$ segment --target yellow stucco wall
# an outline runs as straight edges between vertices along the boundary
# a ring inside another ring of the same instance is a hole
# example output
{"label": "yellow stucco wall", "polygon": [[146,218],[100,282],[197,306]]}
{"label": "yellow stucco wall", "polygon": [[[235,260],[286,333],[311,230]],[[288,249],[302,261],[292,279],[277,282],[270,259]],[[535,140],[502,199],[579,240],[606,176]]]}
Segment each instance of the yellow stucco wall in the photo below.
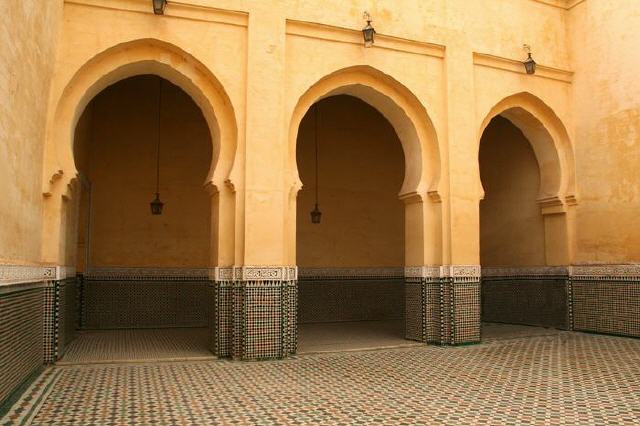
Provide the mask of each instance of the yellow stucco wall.
{"label": "yellow stucco wall", "polygon": [[638,50],[640,43],[640,6],[636,0],[587,1],[572,9],[569,22],[569,37],[574,67],[582,72],[576,72],[572,102],[574,108],[577,181],[580,189],[580,205],[577,211],[577,246],[576,263],[640,262],[640,224],[638,220],[640,205],[640,82],[637,75],[640,64],[640,54]]}
{"label": "yellow stucco wall", "polygon": [[40,236],[42,232],[42,199],[41,176],[46,116],[47,110],[46,96],[49,91],[56,55],[58,33],[62,17],[62,1],[32,2],[17,0],[0,1],[0,91],[0,190],[2,197],[0,204],[0,263],[37,263],[41,260],[40,251]]}
{"label": "yellow stucco wall", "polygon": [[[405,222],[417,231],[407,240],[405,257],[413,264],[480,264],[480,200],[482,196],[478,155],[483,126],[504,106],[531,143],[540,165],[543,199],[546,263],[638,262],[640,258],[640,229],[635,225],[640,177],[637,172],[640,84],[634,74],[640,65],[636,47],[640,41],[637,0],[429,0],[322,1],[198,0],[168,4],[165,16],[154,16],[147,0],[70,0],[61,2],[5,2],[6,9],[1,54],[10,72],[0,74],[0,87],[11,101],[2,103],[2,150],[11,168],[1,171],[0,187],[7,196],[1,208],[0,258],[10,261],[69,262],[74,256],[66,235],[75,232],[73,212],[80,192],[67,185],[77,177],[71,147],[75,125],[86,103],[108,83],[140,73],[160,74],[182,87],[200,106],[214,136],[214,162],[209,187],[215,194],[212,221],[221,234],[206,264],[277,265],[296,263],[296,194],[300,183],[294,155],[298,121],[318,98],[340,93],[358,96],[374,106],[391,122],[407,155],[405,174],[418,176],[406,198]],[[361,43],[362,11],[370,11],[378,36],[375,46],[366,50]],[[530,44],[539,67],[535,76],[524,75],[520,61],[525,58],[522,43]]]}
{"label": "yellow stucco wall", "polygon": [[[80,124],[84,132],[77,132],[78,167],[90,183],[90,212],[85,211],[88,205],[82,205],[80,217],[90,216],[90,267],[118,266],[202,267],[209,265],[210,227],[210,197],[204,187],[212,152],[209,130],[200,110],[183,91],[167,82],[163,82],[161,118],[160,167],[160,196],[165,205],[162,215],[156,216],[150,214],[149,202],[154,198],[156,173],[156,146],[159,79],[154,76],[139,76],[122,81],[104,91],[94,99],[89,110],[90,125],[81,117]],[[80,152],[87,150],[84,163]],[[82,234],[79,243],[85,243],[86,237]]]}
{"label": "yellow stucco wall", "polygon": [[479,156],[480,170],[485,196],[480,205],[480,221],[481,265],[486,266],[508,266],[545,265],[544,223],[537,200],[540,183],[540,175],[535,155],[529,143],[520,130],[509,121],[501,117],[495,117],[482,136]]}
{"label": "yellow stucco wall", "polygon": [[404,176],[404,161],[401,146],[393,128],[380,113],[357,98],[345,96],[329,97],[313,106],[318,108],[318,187],[319,207],[323,214],[321,224],[312,224],[310,214],[315,202],[315,175],[314,110],[309,111],[303,120],[298,135],[297,159],[301,179],[304,185],[298,196],[297,209],[297,262],[299,266],[329,267],[364,266],[402,266],[404,262],[404,204],[397,198]]}

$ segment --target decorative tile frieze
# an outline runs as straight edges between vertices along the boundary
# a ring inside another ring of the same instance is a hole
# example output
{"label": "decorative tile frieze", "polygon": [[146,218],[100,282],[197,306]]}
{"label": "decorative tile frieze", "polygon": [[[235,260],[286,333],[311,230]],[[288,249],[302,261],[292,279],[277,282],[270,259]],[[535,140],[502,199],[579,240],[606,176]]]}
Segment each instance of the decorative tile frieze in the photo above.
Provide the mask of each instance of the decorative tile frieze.
{"label": "decorative tile frieze", "polygon": [[570,276],[581,279],[602,280],[619,280],[640,281],[640,264],[604,264],[600,265],[574,265],[569,268]]}
{"label": "decorative tile frieze", "polygon": [[481,275],[481,269],[480,265],[446,265],[436,266],[428,265],[426,266],[415,266],[405,267],[404,272],[406,278],[418,278],[434,280],[444,278],[452,278],[456,282],[471,282],[479,280]]}
{"label": "decorative tile frieze", "polygon": [[213,277],[210,277],[213,281],[218,282],[225,282],[234,280],[234,267],[215,267],[213,273],[214,271]]}
{"label": "decorative tile frieze", "polygon": [[297,267],[281,266],[243,266],[236,269],[236,278],[238,278],[238,271],[240,281],[292,281],[297,279]]}
{"label": "decorative tile frieze", "polygon": [[161,281],[208,280],[215,276],[216,268],[181,268],[177,267],[173,268],[169,267],[92,267],[87,270],[84,275],[86,280],[115,281],[134,281],[138,280],[151,281]]}
{"label": "decorative tile frieze", "polygon": [[299,267],[299,280],[346,280],[369,279],[400,279],[404,277],[404,267]]}
{"label": "decorative tile frieze", "polygon": [[525,266],[521,267],[482,267],[482,277],[554,277],[567,276],[569,273],[569,268],[565,266]]}
{"label": "decorative tile frieze", "polygon": [[48,281],[61,280],[75,276],[75,267],[71,266],[45,266],[23,265],[0,265],[0,291],[3,291],[2,287],[27,284],[31,284]]}
{"label": "decorative tile frieze", "polygon": [[[0,286],[44,281],[47,277],[47,271],[45,267],[39,266],[9,265],[0,265]],[[52,280],[56,278],[48,278]]]}

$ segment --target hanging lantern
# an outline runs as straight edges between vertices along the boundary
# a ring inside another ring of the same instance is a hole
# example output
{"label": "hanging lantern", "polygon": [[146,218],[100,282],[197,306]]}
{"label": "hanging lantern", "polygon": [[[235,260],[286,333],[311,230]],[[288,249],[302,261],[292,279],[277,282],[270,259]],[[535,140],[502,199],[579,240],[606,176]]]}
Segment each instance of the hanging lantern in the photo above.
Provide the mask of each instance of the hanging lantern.
{"label": "hanging lantern", "polygon": [[164,10],[167,3],[167,0],[152,0],[153,6],[154,14],[158,15],[162,15],[164,14]]}
{"label": "hanging lantern", "polygon": [[156,196],[154,200],[150,203],[151,213],[154,215],[161,215],[162,213],[163,208],[164,204],[160,199],[159,197],[159,193],[156,193]]}
{"label": "hanging lantern", "polygon": [[161,113],[162,91],[162,87],[163,79],[159,77],[158,109],[157,110],[157,146],[156,169],[156,189],[155,198],[150,204],[151,211],[152,215],[161,215],[163,209],[164,203],[161,202],[159,195],[159,187],[160,165],[160,153],[161,123]]}
{"label": "hanging lantern", "polygon": [[318,205],[316,202],[314,210],[311,211],[310,216],[311,214],[311,219],[313,224],[319,224],[321,221],[322,212],[319,210]]}
{"label": "hanging lantern", "polygon": [[364,41],[364,46],[367,48],[373,46],[376,32],[371,24],[372,20],[368,12],[365,11],[363,17],[367,22],[367,24],[362,30]]}
{"label": "hanging lantern", "polygon": [[314,107],[314,132],[315,154],[315,206],[314,210],[310,212],[312,223],[314,224],[318,224],[321,222],[321,218],[322,214],[318,207],[318,184],[319,186],[318,169],[319,171],[318,162],[318,107],[317,103]]}
{"label": "hanging lantern", "polygon": [[526,73],[530,75],[535,74],[536,66],[536,62],[533,60],[532,55],[530,50],[530,46],[526,45],[524,45],[524,49],[526,50],[528,54],[528,58],[522,63],[525,67]]}

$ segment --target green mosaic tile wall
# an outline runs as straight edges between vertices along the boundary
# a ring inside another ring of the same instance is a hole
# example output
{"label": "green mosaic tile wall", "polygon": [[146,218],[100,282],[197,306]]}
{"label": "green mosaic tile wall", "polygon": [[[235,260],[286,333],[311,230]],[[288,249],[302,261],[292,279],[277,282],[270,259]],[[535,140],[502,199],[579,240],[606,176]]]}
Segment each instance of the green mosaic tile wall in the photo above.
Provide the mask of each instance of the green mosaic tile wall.
{"label": "green mosaic tile wall", "polygon": [[18,291],[0,296],[0,404],[8,397],[15,388],[28,378],[30,374],[43,365],[43,310],[44,296],[42,288],[33,288],[28,290]]}
{"label": "green mosaic tile wall", "polygon": [[611,334],[640,337],[640,281],[606,280],[587,280],[573,278],[572,282],[573,304],[573,325],[575,330]]}
{"label": "green mosaic tile wall", "polygon": [[481,287],[482,301],[482,320],[486,322],[495,322],[569,329],[568,316],[568,298],[566,281],[565,277],[555,278],[499,278],[483,278]]}
{"label": "green mosaic tile wall", "polygon": [[298,322],[303,323],[378,320],[399,320],[403,318],[405,306],[404,279],[319,280],[299,280],[298,285],[299,296],[298,305]]}
{"label": "green mosaic tile wall", "polygon": [[209,322],[209,312],[212,305],[207,287],[209,281],[153,280],[117,281],[102,281],[84,280],[82,291],[82,327],[86,329],[187,327],[207,327]]}

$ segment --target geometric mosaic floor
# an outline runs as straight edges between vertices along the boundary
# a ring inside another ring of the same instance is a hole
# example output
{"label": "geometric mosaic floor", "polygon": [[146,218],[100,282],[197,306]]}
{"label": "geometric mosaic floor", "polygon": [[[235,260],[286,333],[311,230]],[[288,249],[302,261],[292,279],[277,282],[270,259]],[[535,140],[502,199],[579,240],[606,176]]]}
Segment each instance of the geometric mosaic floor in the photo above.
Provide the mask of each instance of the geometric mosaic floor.
{"label": "geometric mosaic floor", "polygon": [[216,359],[209,349],[209,328],[168,328],[166,329],[130,329],[81,331],[66,349],[58,365],[71,364],[115,362],[130,361],[140,362],[161,360],[168,361],[191,359]]}
{"label": "geometric mosaic floor", "polygon": [[287,360],[264,362],[232,362],[222,360],[64,366],[49,367],[0,424],[26,423],[35,425],[232,424],[532,424],[575,425],[640,424],[640,339],[557,331],[552,335],[504,340],[492,340],[476,345],[448,348],[427,346],[371,351],[300,355]]}

